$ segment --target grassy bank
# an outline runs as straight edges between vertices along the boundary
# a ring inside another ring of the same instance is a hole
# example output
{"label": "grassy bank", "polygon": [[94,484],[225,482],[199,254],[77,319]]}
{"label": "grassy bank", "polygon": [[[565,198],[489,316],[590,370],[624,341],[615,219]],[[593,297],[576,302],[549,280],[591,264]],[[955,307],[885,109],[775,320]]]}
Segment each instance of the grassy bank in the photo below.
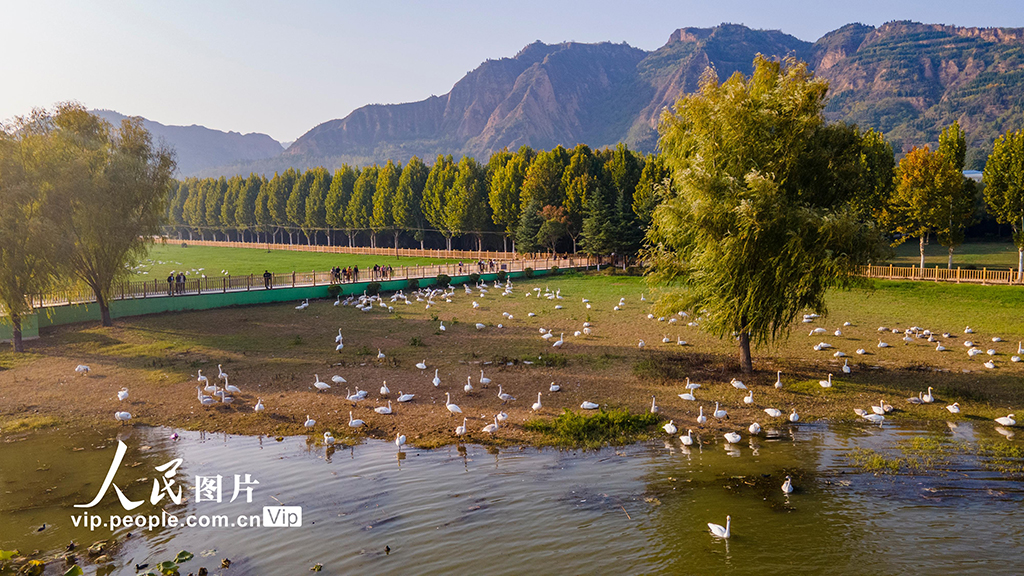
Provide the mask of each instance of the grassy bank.
{"label": "grassy bank", "polygon": [[[112,425],[115,410],[131,411],[132,423],[268,435],[331,431],[342,441],[365,435],[383,438],[406,433],[411,443],[427,447],[456,441],[452,430],[463,421],[445,409],[445,391],[467,419],[467,440],[480,443],[586,445],[662,433],[652,421],[619,434],[610,420],[597,428],[564,413],[580,414],[584,400],[634,415],[647,413],[654,395],[662,422],[673,418],[683,434],[689,428],[707,433],[745,430],[753,420],[764,426],[786,424],[786,418],[769,418],[762,409],[797,410],[803,423],[817,419],[854,420],[853,407],[866,409],[883,397],[896,407],[889,420],[989,419],[1015,411],[1024,401],[1020,383],[1024,364],[1009,362],[1024,334],[1018,311],[1024,303],[1024,290],[1014,287],[877,282],[868,288],[828,295],[830,315],[811,324],[796,323],[788,340],[755,352],[755,374],[738,373],[735,343],[708,336],[686,321],[648,319],[653,298],[639,277],[565,275],[516,283],[513,296],[501,296],[500,288],[467,296],[459,286],[450,302],[392,304],[394,312],[376,306],[368,313],[318,300],[302,311],[289,304],[159,315],[120,321],[110,330],[87,324],[45,330],[40,340],[27,343],[30,354],[16,358],[5,344],[0,350],[0,429],[29,413],[63,422]],[[242,392],[231,405],[200,406],[196,398],[196,374],[200,369],[214,381],[219,363]],[[950,333],[944,353],[923,338],[904,344],[902,334],[878,333],[878,326],[901,329],[914,326]],[[969,337],[997,353],[969,358],[963,345],[967,325],[977,331]],[[915,407],[904,400],[933,386],[937,403]],[[379,415],[372,408],[388,405],[378,392],[386,380],[395,414]],[[335,374],[348,381],[320,393],[313,387],[314,375],[329,383]],[[481,430],[500,411],[509,418],[493,436]],[[685,378],[701,385],[694,401],[680,399]],[[735,376],[753,390],[753,404],[743,403],[744,392],[728,384]],[[346,401],[346,388],[369,390],[367,400]],[[355,432],[347,426],[349,410],[367,425]],[[90,377],[76,377],[73,367],[82,362],[93,367]],[[729,419],[710,418],[716,401],[729,412]],[[560,291],[561,299],[538,298],[534,289]],[[395,403],[399,391],[417,395],[413,403]],[[335,352],[334,338],[341,327],[346,347]],[[943,406],[958,401],[963,412],[951,416]],[[833,373],[834,387],[825,390],[817,383]],[[699,427],[695,419],[701,406],[710,421]],[[128,386],[130,400],[118,402],[116,392]],[[517,399],[501,403],[498,386]],[[823,340],[834,347],[823,352],[811,347]],[[589,321],[592,335],[573,336]],[[259,397],[267,408],[262,414],[252,411]],[[783,389],[775,390],[776,371],[782,371]],[[311,430],[302,426],[307,415],[318,422]],[[554,338],[542,340],[539,328],[552,330]],[[540,391],[544,407],[530,410]],[[825,335],[808,335],[815,326],[827,329]],[[552,381],[562,386],[560,392],[547,392]],[[845,359],[852,368],[850,375],[840,371]],[[991,359],[998,367],[989,370],[981,364]],[[431,384],[436,367],[442,385]],[[481,369],[492,383],[480,383]],[[468,377],[475,389],[463,391]],[[892,346],[878,349],[879,338]],[[566,344],[552,347],[561,335]]]}
{"label": "grassy bank", "polygon": [[[970,242],[955,248],[953,259],[953,268],[960,267],[965,267],[997,269],[1016,269],[1018,261],[1018,250],[1011,242]],[[919,245],[916,240],[912,240],[895,248],[895,257],[889,262],[902,266],[919,265],[920,261]],[[940,245],[934,240],[925,247],[925,261],[927,267],[938,266],[945,269],[948,262],[948,249]]]}

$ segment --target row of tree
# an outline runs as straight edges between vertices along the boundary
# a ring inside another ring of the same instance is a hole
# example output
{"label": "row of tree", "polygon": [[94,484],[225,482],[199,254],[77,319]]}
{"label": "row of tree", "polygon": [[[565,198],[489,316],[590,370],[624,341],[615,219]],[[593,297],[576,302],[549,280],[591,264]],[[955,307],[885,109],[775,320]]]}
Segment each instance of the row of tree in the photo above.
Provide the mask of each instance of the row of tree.
{"label": "row of tree", "polygon": [[174,165],[172,152],[154,147],[140,119],[125,119],[117,130],[78,104],[60,104],[53,111],[37,110],[0,128],[0,305],[12,321],[14,349],[22,352],[21,318],[32,311],[32,296],[45,293],[72,277],[90,287],[96,296],[104,326],[112,325],[107,302],[113,285],[128,275],[128,266],[147,254],[146,238],[157,232],[163,219]]}
{"label": "row of tree", "polygon": [[342,167],[332,174],[321,166],[302,172],[290,168],[269,178],[254,174],[248,177],[188,179],[173,184],[166,219],[181,234],[220,235],[236,239],[334,244],[336,233],[344,234],[350,246],[363,242],[372,247],[383,246],[389,238],[391,247],[399,247],[403,236],[422,245],[430,233],[440,234],[449,250],[454,238],[468,236],[480,250],[487,235],[503,237],[502,245],[524,253],[582,248],[592,254],[636,253],[657,201],[657,190],[668,174],[658,155],[643,156],[620,144],[617,148],[595,151],[584,145],[539,152],[525,146],[514,152],[500,151],[483,164],[470,157],[438,156],[431,167],[414,157],[404,166],[389,160],[384,166]]}

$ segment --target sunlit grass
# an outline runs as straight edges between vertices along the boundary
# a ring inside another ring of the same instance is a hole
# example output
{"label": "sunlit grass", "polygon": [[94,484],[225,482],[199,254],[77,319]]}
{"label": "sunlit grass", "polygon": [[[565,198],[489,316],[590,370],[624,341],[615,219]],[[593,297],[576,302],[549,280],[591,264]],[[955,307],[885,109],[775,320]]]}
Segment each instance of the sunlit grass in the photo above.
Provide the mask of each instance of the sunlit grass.
{"label": "sunlit grass", "polygon": [[540,433],[545,436],[546,443],[568,447],[596,448],[610,444],[623,444],[635,441],[645,435],[652,427],[660,422],[659,417],[648,412],[633,414],[624,409],[601,410],[594,414],[577,413],[566,409],[562,414],[550,420],[542,419],[530,419],[523,425],[526,430]]}

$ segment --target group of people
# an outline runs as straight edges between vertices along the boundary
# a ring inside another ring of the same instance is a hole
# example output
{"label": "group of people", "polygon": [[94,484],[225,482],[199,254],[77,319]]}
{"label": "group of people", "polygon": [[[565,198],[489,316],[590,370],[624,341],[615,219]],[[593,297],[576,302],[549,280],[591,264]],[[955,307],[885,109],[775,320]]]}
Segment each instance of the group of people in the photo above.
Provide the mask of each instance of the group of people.
{"label": "group of people", "polygon": [[[360,271],[357,265],[348,267],[335,267],[331,269],[331,278],[333,283],[352,282],[358,282]],[[388,280],[393,278],[394,270],[392,266],[388,265],[374,265],[370,271],[371,275],[371,280]]]}
{"label": "group of people", "polygon": [[184,292],[185,288],[186,277],[184,273],[180,272],[176,274],[172,273],[167,277],[168,289],[168,295],[173,296],[177,294],[181,294]]}
{"label": "group of people", "polygon": [[[489,272],[495,272],[498,265],[496,261],[492,259],[486,261],[482,260],[477,261],[476,264],[479,273]],[[464,273],[464,266],[468,267],[472,265],[465,265],[461,260],[458,264],[460,274]]]}

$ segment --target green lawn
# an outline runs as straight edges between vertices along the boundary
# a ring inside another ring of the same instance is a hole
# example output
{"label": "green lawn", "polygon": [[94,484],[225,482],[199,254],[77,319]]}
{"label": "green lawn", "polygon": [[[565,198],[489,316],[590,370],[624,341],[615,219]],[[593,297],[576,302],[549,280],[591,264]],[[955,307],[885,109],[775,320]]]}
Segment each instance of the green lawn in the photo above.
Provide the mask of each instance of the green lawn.
{"label": "green lawn", "polygon": [[269,251],[258,248],[243,248],[192,246],[183,249],[178,243],[152,245],[148,256],[136,271],[135,278],[141,280],[162,279],[172,271],[184,271],[192,273],[201,273],[211,276],[223,275],[223,270],[232,275],[262,274],[267,269],[274,273],[321,271],[328,270],[334,266],[357,266],[362,269],[371,268],[375,264],[394,266],[431,265],[448,262],[457,262],[457,259],[445,259],[337,254],[277,250]]}
{"label": "green lawn", "polygon": [[[955,249],[953,259],[953,268],[973,266],[978,269],[985,267],[991,269],[1001,269],[1016,268],[1018,261],[1018,253],[1016,247],[1011,243],[992,243],[979,242],[963,244]],[[905,266],[916,265],[920,262],[919,243],[914,239],[895,248],[896,255],[890,262],[895,265]],[[925,246],[925,261],[927,267],[937,266],[946,268],[949,250],[934,241]]]}

